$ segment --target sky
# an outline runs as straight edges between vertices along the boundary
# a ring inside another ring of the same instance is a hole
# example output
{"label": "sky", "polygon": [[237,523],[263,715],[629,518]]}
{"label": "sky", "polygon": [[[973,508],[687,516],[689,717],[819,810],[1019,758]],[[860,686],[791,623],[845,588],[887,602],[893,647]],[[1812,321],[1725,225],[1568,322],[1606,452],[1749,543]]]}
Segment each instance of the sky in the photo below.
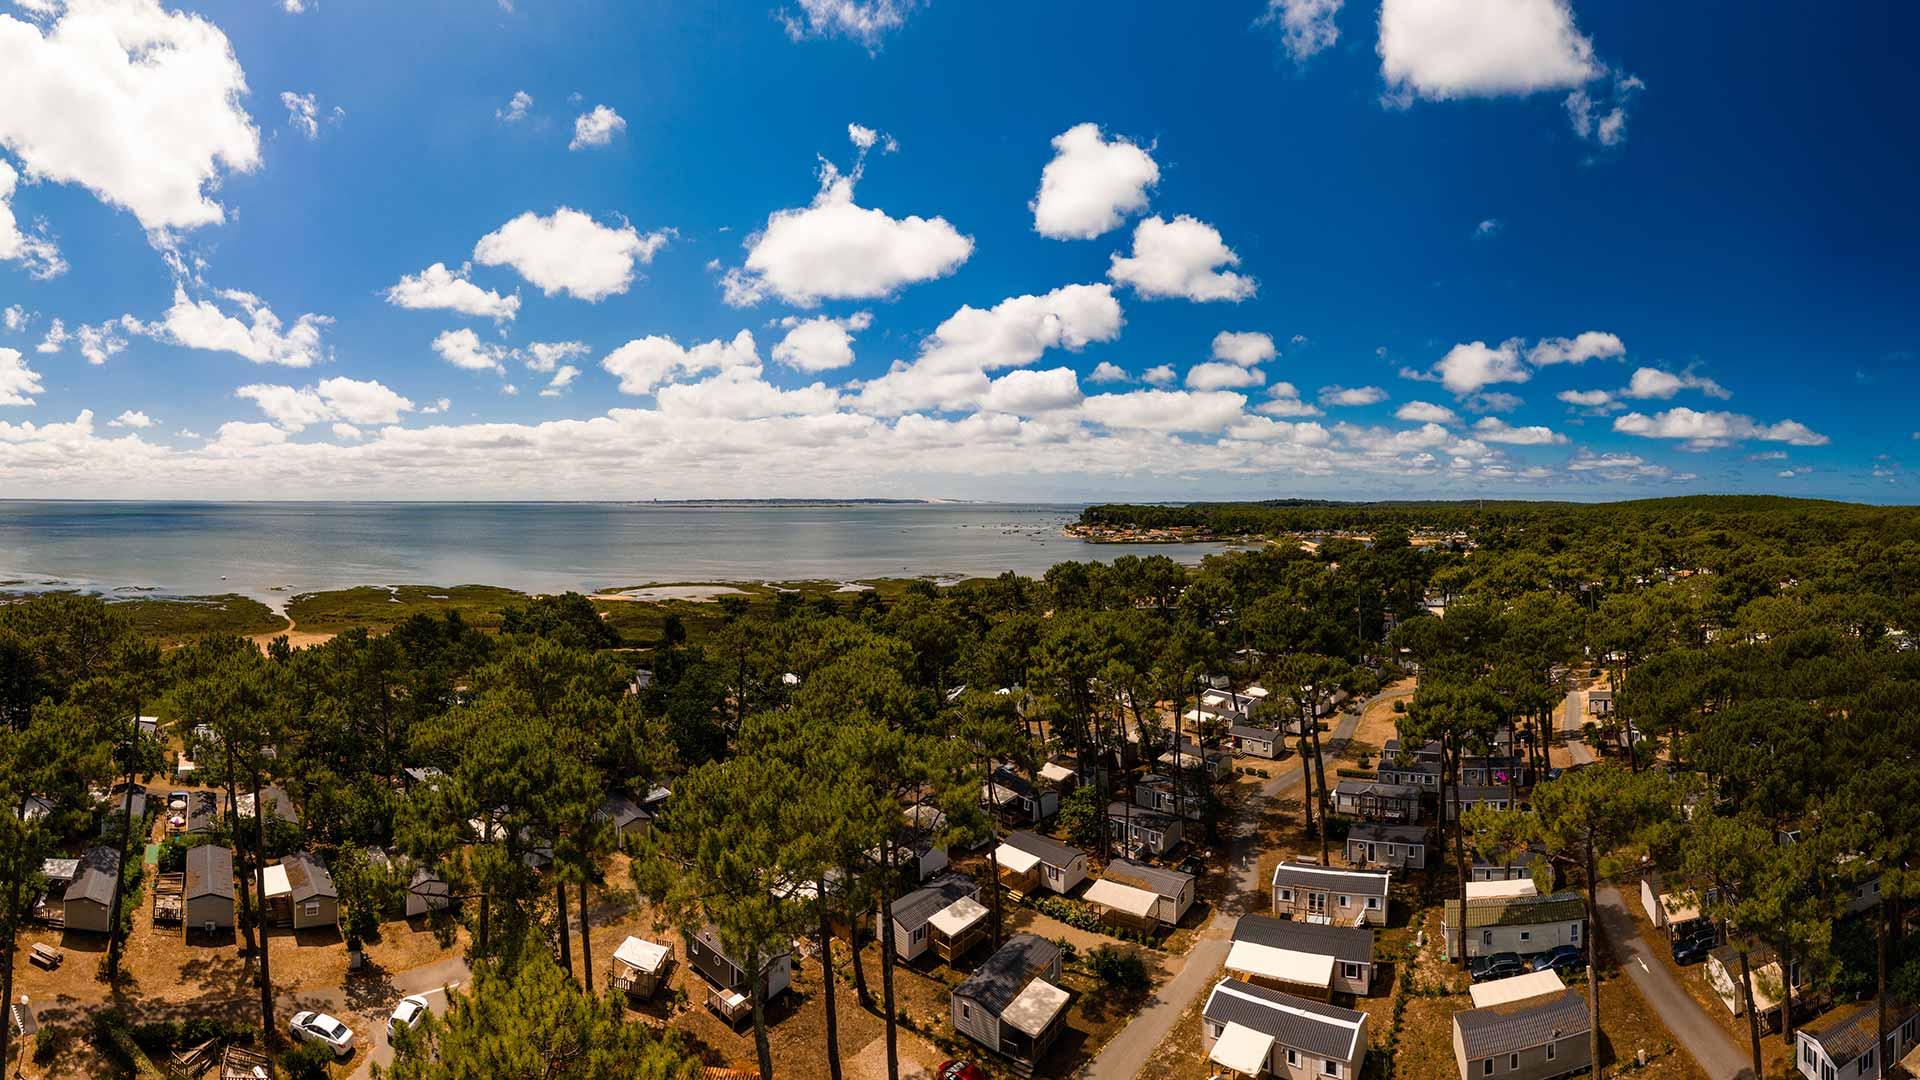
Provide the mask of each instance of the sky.
{"label": "sky", "polygon": [[1912,503],[1920,464],[1919,148],[1903,46],[1920,32],[1920,8],[1892,1],[1822,6],[1752,0],[1733,18],[1711,5],[1545,0],[1220,0],[1204,4],[1024,4],[946,0],[432,0],[0,0],[0,497],[200,499],[906,497],[1023,500],[1254,498],[1604,498],[1747,491]]}

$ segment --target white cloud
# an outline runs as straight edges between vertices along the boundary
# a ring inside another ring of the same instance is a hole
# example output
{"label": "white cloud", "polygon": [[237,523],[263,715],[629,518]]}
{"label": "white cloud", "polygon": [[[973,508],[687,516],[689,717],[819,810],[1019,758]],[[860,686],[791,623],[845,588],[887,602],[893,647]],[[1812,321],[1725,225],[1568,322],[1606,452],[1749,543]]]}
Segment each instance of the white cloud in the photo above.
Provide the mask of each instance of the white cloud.
{"label": "white cloud", "polygon": [[1280,25],[1284,45],[1295,60],[1301,62],[1334,45],[1339,38],[1335,20],[1345,0],[1268,0],[1267,9],[1260,22]]}
{"label": "white cloud", "polygon": [[601,104],[576,118],[573,137],[568,146],[569,150],[577,150],[608,145],[615,134],[626,129],[626,121],[614,110],[608,106]]}
{"label": "white cloud", "polygon": [[1392,92],[1434,100],[1506,95],[1577,87],[1599,76],[1605,68],[1595,59],[1591,41],[1577,30],[1569,0],[1383,0],[1380,10],[1378,51],[1383,77]]}
{"label": "white cloud", "polygon": [[846,318],[822,316],[804,319],[790,318],[781,321],[788,333],[771,350],[773,361],[798,370],[812,372],[831,370],[851,365],[855,358],[852,343],[852,335],[866,329],[871,323],[871,313],[858,312]]}
{"label": "white cloud", "polygon": [[1104,139],[1097,124],[1089,122],[1076,125],[1051,140],[1056,155],[1043,169],[1039,191],[1030,205],[1037,233],[1056,239],[1091,239],[1120,226],[1125,218],[1146,208],[1149,189],[1158,184],[1159,169],[1148,151],[1121,137]]}
{"label": "white cloud", "polygon": [[1131,377],[1125,370],[1110,362],[1100,361],[1088,377],[1088,382],[1097,383],[1123,383],[1131,381]]}
{"label": "white cloud", "polygon": [[69,338],[69,334],[62,319],[55,317],[50,322],[47,330],[37,347],[37,351],[42,354],[51,354],[58,353]]}
{"label": "white cloud", "polygon": [[1336,385],[1322,387],[1318,395],[1321,405],[1350,407],[1367,406],[1379,403],[1388,399],[1388,393],[1378,386],[1368,386],[1349,388]]}
{"label": "white cloud", "polygon": [[601,360],[601,368],[618,378],[620,392],[636,395],[652,394],[662,382],[672,378],[715,370],[747,369],[756,375],[761,371],[761,364],[753,334],[743,329],[730,341],[714,340],[685,349],[669,337],[653,336],[628,341]]}
{"label": "white cloud", "polygon": [[1174,368],[1170,365],[1162,364],[1149,368],[1142,372],[1141,378],[1144,382],[1158,386],[1170,385],[1176,380],[1177,376]]}
{"label": "white cloud", "polygon": [[1504,392],[1483,390],[1466,396],[1460,399],[1462,405],[1469,410],[1478,413],[1502,413],[1515,411],[1524,404],[1523,399],[1516,395]]}
{"label": "white cloud", "polygon": [[1498,219],[1489,218],[1481,220],[1476,226],[1474,232],[1475,237],[1488,238],[1498,235],[1504,228],[1503,222]]}
{"label": "white cloud", "polygon": [[1213,359],[1248,367],[1273,359],[1279,354],[1272,339],[1268,334],[1257,332],[1224,332],[1217,333],[1212,342],[1212,354]]}
{"label": "white cloud", "polygon": [[529,369],[540,373],[554,372],[562,361],[585,356],[591,351],[586,343],[578,341],[532,342],[526,348],[526,364]]}
{"label": "white cloud", "polygon": [[8,162],[0,159],[0,262],[19,261],[32,277],[42,280],[51,279],[66,271],[69,267],[60,254],[57,244],[47,237],[44,226],[24,231],[19,227],[17,216],[9,203],[18,183],[18,174]]}
{"label": "white cloud", "polygon": [[1554,445],[1568,443],[1567,437],[1544,426],[1514,427],[1495,417],[1484,417],[1473,426],[1474,437],[1485,442],[1514,445]]}
{"label": "white cloud", "polygon": [[975,404],[988,388],[987,370],[1030,365],[1052,347],[1078,351],[1090,343],[1111,341],[1118,336],[1124,318],[1110,286],[1081,284],[1062,287],[1043,295],[1025,295],[1004,300],[989,310],[965,306],[941,323],[923,344],[920,354],[912,363],[896,362],[886,374],[867,382],[861,391],[861,407],[884,416],[930,409],[951,410]]}
{"label": "white cloud", "polygon": [[1723,400],[1732,397],[1731,393],[1714,380],[1687,372],[1678,374],[1642,366],[1633,373],[1628,387],[1621,391],[1621,396],[1638,400],[1669,400],[1682,390],[1698,390],[1706,396]]}
{"label": "white cloud", "polygon": [[1397,419],[1412,422],[1449,424],[1458,422],[1458,416],[1452,409],[1436,404],[1423,401],[1411,401],[1398,408],[1395,413]]}
{"label": "white cloud", "polygon": [[1144,299],[1180,297],[1198,302],[1228,300],[1237,302],[1255,295],[1258,286],[1251,277],[1219,268],[1239,265],[1240,257],[1225,245],[1218,230],[1185,214],[1169,222],[1157,216],[1141,220],[1135,228],[1131,255],[1113,254],[1108,275],[1113,281],[1131,286]]}
{"label": "white cloud", "polygon": [[1570,92],[1564,102],[1572,129],[1578,137],[1594,142],[1603,147],[1614,147],[1625,140],[1628,116],[1627,105],[1645,85],[1638,77],[1615,75],[1610,98],[1598,101],[1587,89],[1576,89]]}
{"label": "white cloud", "polygon": [[1588,410],[1595,414],[1603,413],[1621,407],[1610,391],[1596,389],[1594,390],[1568,390],[1559,392],[1555,397],[1560,401],[1578,409]]}
{"label": "white cloud", "polygon": [[1798,446],[1820,446],[1830,442],[1828,437],[1813,431],[1797,421],[1785,420],[1770,424],[1760,423],[1745,415],[1713,411],[1697,411],[1683,407],[1677,407],[1648,416],[1636,411],[1616,418],[1613,425],[1615,431],[1647,438],[1685,440],[1696,448],[1708,448],[1741,440],[1773,441]]}
{"label": "white cloud", "polygon": [[111,357],[123,351],[129,343],[116,332],[116,324],[110,321],[95,325],[83,325],[77,328],[75,335],[78,351],[91,365],[102,365]]}
{"label": "white cloud", "polygon": [[504,321],[513,321],[521,304],[518,294],[505,295],[477,286],[468,279],[464,271],[457,273],[437,262],[416,275],[403,275],[399,282],[386,291],[386,298],[389,303],[408,309],[442,309]]}
{"label": "white cloud", "polygon": [[282,385],[254,384],[240,387],[235,392],[237,397],[253,401],[275,424],[288,431],[296,432],[320,423],[338,421],[353,425],[377,425],[398,423],[402,413],[414,410],[413,402],[376,381],[336,377],[320,381],[317,385],[301,388]]}
{"label": "white cloud", "polygon": [[1265,380],[1264,373],[1256,368],[1243,367],[1234,363],[1211,361],[1193,365],[1188,371],[1185,381],[1186,388],[1198,390],[1213,390],[1246,388],[1262,385]]}
{"label": "white cloud", "polygon": [[344,422],[337,422],[331,425],[331,431],[336,439],[348,442],[358,441],[364,437],[364,433],[359,428]]}
{"label": "white cloud", "polygon": [[993,380],[980,405],[986,411],[1028,416],[1074,407],[1081,402],[1082,396],[1075,373],[1071,369],[1062,367],[1048,370],[1016,370]]}
{"label": "white cloud", "polygon": [[432,348],[442,359],[458,368],[473,371],[489,371],[504,375],[504,362],[512,356],[512,349],[482,341],[470,327],[442,332],[432,341]]}
{"label": "white cloud", "polygon": [[1537,367],[1561,364],[1579,364],[1592,359],[1619,359],[1625,355],[1625,346],[1619,337],[1610,332],[1586,331],[1573,338],[1550,338],[1539,341],[1528,350],[1527,361]]}
{"label": "white cloud", "polygon": [[1301,400],[1296,386],[1292,382],[1283,382],[1274,383],[1268,390],[1270,400],[1256,407],[1256,411],[1271,416],[1316,416],[1321,414],[1321,410],[1315,406]]}
{"label": "white cloud", "polygon": [[783,11],[781,17],[789,36],[796,42],[811,37],[849,37],[871,48],[877,47],[884,35],[904,24],[905,18],[915,5],[916,0],[797,0],[797,8]]}
{"label": "white cloud", "polygon": [[892,153],[898,150],[898,143],[893,137],[880,132],[875,129],[854,123],[848,123],[848,134],[850,142],[861,151],[868,151],[878,144],[884,153]]}
{"label": "white cloud", "polygon": [[1226,437],[1237,440],[1267,442],[1285,442],[1299,445],[1322,446],[1330,442],[1330,433],[1320,423],[1276,421],[1263,416],[1244,417],[1227,429]]}
{"label": "white cloud", "polygon": [[136,429],[145,429],[153,426],[158,422],[143,411],[137,410],[126,410],[110,422],[108,426]]}
{"label": "white cloud", "polygon": [[[315,93],[299,94],[289,91],[283,91],[280,96],[282,104],[288,111],[288,125],[309,140],[318,139],[322,120]],[[332,117],[337,120],[340,114],[337,109]]]}
{"label": "white cloud", "polygon": [[0,314],[0,323],[8,333],[16,333],[25,329],[33,317],[33,313],[29,312],[17,303],[6,307]]}
{"label": "white cloud", "polygon": [[1137,390],[1132,392],[1103,394],[1087,398],[1082,405],[1087,417],[1109,428],[1153,431],[1169,433],[1218,431],[1242,418],[1246,398],[1241,394],[1222,391],[1204,392],[1152,390]]}
{"label": "white cloud", "polygon": [[560,365],[554,372],[548,386],[540,391],[542,397],[558,397],[566,387],[570,386],[580,373],[580,369],[572,365]]}
{"label": "white cloud", "polygon": [[450,408],[450,399],[443,397],[436,400],[433,404],[419,407],[418,412],[423,415],[438,414],[445,414]]}
{"label": "white cloud", "polygon": [[39,375],[29,367],[23,355],[16,349],[0,347],[0,406],[30,406],[36,403],[31,395],[44,392]]}
{"label": "white cloud", "polygon": [[48,28],[0,14],[0,71],[6,71],[7,92],[0,94],[0,145],[13,152],[30,178],[83,185],[104,201],[130,210],[147,230],[184,229],[222,222],[225,210],[209,196],[226,172],[250,172],[261,163],[259,134],[241,103],[248,92],[244,73],[222,31],[206,18],[163,9],[158,0],[74,0]]}
{"label": "white cloud", "polygon": [[634,262],[648,264],[670,238],[666,231],[643,234],[623,220],[618,228],[601,225],[585,213],[563,206],[547,217],[527,211],[481,239],[474,249],[474,260],[486,266],[512,266],[521,276],[550,296],[562,292],[591,302],[626,291],[635,277]]}
{"label": "white cloud", "polygon": [[764,228],[748,239],[745,266],[729,270],[723,281],[727,304],[749,307],[771,294],[798,306],[811,307],[823,299],[871,299],[889,296],[904,286],[949,275],[970,257],[974,243],[941,217],[892,217],[883,211],[859,206],[854,200],[855,187],[862,174],[862,165],[845,175],[824,159],[819,170],[820,188],[809,207],[778,210],[770,215]]}
{"label": "white cloud", "polygon": [[523,90],[518,90],[513,95],[505,107],[496,111],[496,118],[503,123],[516,123],[526,119],[534,102],[532,96]]}
{"label": "white cloud", "polygon": [[289,329],[272,310],[251,294],[228,290],[218,295],[238,305],[251,321],[244,321],[227,313],[211,300],[192,301],[181,286],[176,285],[173,304],[159,322],[141,326],[129,318],[121,320],[125,328],[188,348],[235,353],[257,364],[276,364],[293,367],[309,367],[323,359],[321,329],[333,321],[325,315],[302,314]]}
{"label": "white cloud", "polygon": [[1444,387],[1457,395],[1471,394],[1491,384],[1526,382],[1531,374],[1521,359],[1518,341],[1505,342],[1496,347],[1490,347],[1482,341],[1454,345],[1433,367]]}
{"label": "white cloud", "polygon": [[655,391],[659,412],[669,416],[749,420],[773,417],[814,416],[833,413],[839,405],[839,393],[820,383],[792,390],[776,388],[760,378],[760,367],[756,365],[726,367],[710,378],[698,382],[663,385]]}

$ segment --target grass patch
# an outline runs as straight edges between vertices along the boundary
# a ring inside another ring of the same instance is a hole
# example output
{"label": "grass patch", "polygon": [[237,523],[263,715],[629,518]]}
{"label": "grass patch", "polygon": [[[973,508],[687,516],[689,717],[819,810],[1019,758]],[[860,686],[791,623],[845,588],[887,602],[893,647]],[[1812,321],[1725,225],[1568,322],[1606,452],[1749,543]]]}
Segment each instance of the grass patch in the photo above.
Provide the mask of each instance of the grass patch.
{"label": "grass patch", "polygon": [[448,611],[458,611],[469,624],[484,629],[498,628],[504,608],[525,602],[526,594],[514,590],[484,585],[439,586],[405,585],[396,587],[362,586],[348,589],[298,594],[289,602],[287,610],[302,632],[337,633],[360,626],[379,631],[391,628],[415,614],[439,615]]}

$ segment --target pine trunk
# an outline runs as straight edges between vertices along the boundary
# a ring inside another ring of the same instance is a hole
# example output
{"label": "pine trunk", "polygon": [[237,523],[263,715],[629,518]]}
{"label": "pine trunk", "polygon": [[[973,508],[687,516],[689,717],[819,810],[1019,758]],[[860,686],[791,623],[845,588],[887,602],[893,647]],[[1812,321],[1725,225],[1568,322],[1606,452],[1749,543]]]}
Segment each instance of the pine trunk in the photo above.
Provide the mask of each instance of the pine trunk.
{"label": "pine trunk", "polygon": [[[590,996],[596,993],[593,971],[590,935],[591,925],[588,890],[589,884],[583,867],[583,875],[578,887],[578,899],[582,963],[582,980]],[[563,938],[565,932],[563,923]]]}
{"label": "pine trunk", "polygon": [[560,966],[568,979],[573,979],[573,973],[567,904],[564,882],[556,880],[555,885]]}
{"label": "pine trunk", "polygon": [[[1752,990],[1750,965],[1748,951],[1743,944],[1735,947],[1739,958],[1739,972],[1743,1000],[1747,1017],[1754,1077],[1765,1076],[1762,1058],[1761,1038],[1758,1018],[1755,1010]],[[1725,924],[1724,919],[1722,925],[1724,930]]]}
{"label": "pine trunk", "polygon": [[[3,922],[8,931],[0,943],[0,1014],[13,1002],[12,993],[16,952],[16,916],[19,910],[23,881],[16,879],[9,888]],[[12,1033],[11,1015],[0,1015],[0,1069],[5,1069]],[[31,1049],[23,1045],[21,1052],[23,1059],[31,1053]]]}
{"label": "pine trunk", "polygon": [[824,998],[826,1050],[830,1080],[842,1080],[842,1068],[838,1044],[837,1007],[833,966],[832,941],[827,900],[827,880],[823,877],[816,881],[817,891],[816,905],[818,916],[818,927],[822,988]]}
{"label": "pine trunk", "polygon": [[[1597,888],[1597,857],[1590,837],[1585,854],[1587,945],[1588,954],[1587,975],[1591,1021],[1589,1039],[1590,1047],[1591,1075],[1597,1080],[1603,1076],[1600,1042],[1602,1023],[1598,992],[1598,970],[1599,962],[1596,929],[1598,925]],[[1464,925],[1464,901],[1462,921]]]}
{"label": "pine trunk", "polygon": [[882,984],[886,1046],[887,1080],[899,1080],[897,1033],[894,987],[894,965],[895,957],[894,924],[891,918],[893,858],[892,841],[890,837],[882,843],[883,865],[880,875],[881,950]]}
{"label": "pine trunk", "polygon": [[[1460,963],[1463,969],[1470,967],[1466,942],[1467,938],[1466,915],[1467,884],[1470,877],[1470,869],[1465,852],[1459,795],[1459,757],[1457,743],[1449,750],[1450,739],[1444,737],[1441,744],[1443,801],[1451,791],[1453,815],[1453,836],[1458,882],[1458,898],[1460,905],[1459,947]],[[1594,1061],[1598,1061],[1597,1052]]]}
{"label": "pine trunk", "polygon": [[1781,1008],[1781,1025],[1784,1044],[1790,1048],[1794,1045],[1793,999],[1793,969],[1794,961],[1790,945],[1783,942],[1776,944],[1776,952],[1779,956],[1783,978],[1783,996]]}
{"label": "pine trunk", "polygon": [[[122,819],[123,831],[119,843],[119,854],[122,864],[120,874],[116,874],[111,893],[107,966],[107,976],[110,987],[117,981],[119,956],[122,944],[120,928],[123,899],[124,862],[127,858],[127,848],[132,839],[131,828],[131,814],[133,798],[133,773],[129,772],[126,777],[127,789],[123,797]],[[137,714],[133,733],[138,737]]]}
{"label": "pine trunk", "polygon": [[752,1023],[760,1080],[775,1080],[765,1015],[765,996],[766,982],[764,964],[757,948],[749,951],[749,966],[753,972],[750,996],[752,1007]]}
{"label": "pine trunk", "polygon": [[1320,835],[1321,865],[1330,865],[1328,845],[1330,831],[1327,827],[1328,801],[1328,790],[1326,782],[1323,756],[1319,736],[1317,717],[1309,716],[1308,725],[1311,736],[1313,759],[1312,763],[1318,793],[1321,824]]}
{"label": "pine trunk", "polygon": [[270,945],[265,913],[264,872],[266,818],[267,814],[261,800],[258,767],[251,773],[255,815],[255,851],[254,856],[255,886],[260,916],[260,993],[264,1043],[270,1047],[276,1045],[278,1036],[273,1019],[273,993],[270,969]]}

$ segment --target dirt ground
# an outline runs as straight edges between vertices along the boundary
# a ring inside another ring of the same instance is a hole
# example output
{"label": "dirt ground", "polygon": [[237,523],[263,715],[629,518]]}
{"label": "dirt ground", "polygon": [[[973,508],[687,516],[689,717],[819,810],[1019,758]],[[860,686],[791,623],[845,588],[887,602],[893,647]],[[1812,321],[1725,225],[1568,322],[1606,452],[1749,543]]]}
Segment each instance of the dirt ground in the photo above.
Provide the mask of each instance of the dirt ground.
{"label": "dirt ground", "polygon": [[1396,722],[1401,715],[1393,710],[1394,702],[1408,699],[1413,692],[1415,680],[1408,678],[1384,688],[1383,693],[1393,695],[1374,702],[1364,711],[1352,737],[1340,756],[1340,760],[1350,763],[1359,761],[1363,756],[1376,765],[1386,741],[1397,736]]}
{"label": "dirt ground", "polygon": [[[1665,932],[1653,927],[1639,903],[1637,894],[1630,894],[1626,905],[1641,936],[1650,943],[1650,949],[1702,1009],[1731,1036],[1736,1046],[1746,1053],[1750,1045],[1750,1031],[1745,1017],[1734,1017],[1711,986],[1705,962],[1684,966],[1677,964],[1664,944]],[[1784,1042],[1777,1031],[1764,1022],[1761,1026],[1762,1056],[1766,1076],[1789,1075],[1794,1069],[1792,1047]]]}

